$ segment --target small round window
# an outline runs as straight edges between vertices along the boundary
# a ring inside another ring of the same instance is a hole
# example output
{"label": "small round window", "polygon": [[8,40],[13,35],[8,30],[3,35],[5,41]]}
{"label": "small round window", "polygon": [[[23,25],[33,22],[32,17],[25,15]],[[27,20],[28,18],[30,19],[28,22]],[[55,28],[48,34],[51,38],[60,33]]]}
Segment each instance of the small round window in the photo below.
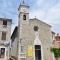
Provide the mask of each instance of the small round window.
{"label": "small round window", "polygon": [[34,26],[34,31],[38,31],[38,26]]}

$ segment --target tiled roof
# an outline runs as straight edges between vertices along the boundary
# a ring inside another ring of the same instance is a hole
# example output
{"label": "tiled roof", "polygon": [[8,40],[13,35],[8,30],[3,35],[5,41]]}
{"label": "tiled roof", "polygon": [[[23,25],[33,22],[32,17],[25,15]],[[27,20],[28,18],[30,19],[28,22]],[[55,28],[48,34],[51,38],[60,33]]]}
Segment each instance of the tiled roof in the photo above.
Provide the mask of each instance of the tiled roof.
{"label": "tiled roof", "polygon": [[8,21],[12,21],[12,19],[0,18],[1,21],[5,21],[3,20]]}

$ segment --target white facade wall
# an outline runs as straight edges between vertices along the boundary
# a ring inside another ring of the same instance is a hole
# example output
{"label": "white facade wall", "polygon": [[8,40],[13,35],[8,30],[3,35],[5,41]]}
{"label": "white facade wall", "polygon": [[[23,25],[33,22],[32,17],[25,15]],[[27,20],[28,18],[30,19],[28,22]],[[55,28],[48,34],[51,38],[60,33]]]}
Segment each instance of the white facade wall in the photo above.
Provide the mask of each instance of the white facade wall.
{"label": "white facade wall", "polygon": [[18,47],[17,49],[18,45],[17,43],[18,41],[16,37],[13,43],[12,42],[11,52],[11,56],[13,56],[17,57],[17,51]]}

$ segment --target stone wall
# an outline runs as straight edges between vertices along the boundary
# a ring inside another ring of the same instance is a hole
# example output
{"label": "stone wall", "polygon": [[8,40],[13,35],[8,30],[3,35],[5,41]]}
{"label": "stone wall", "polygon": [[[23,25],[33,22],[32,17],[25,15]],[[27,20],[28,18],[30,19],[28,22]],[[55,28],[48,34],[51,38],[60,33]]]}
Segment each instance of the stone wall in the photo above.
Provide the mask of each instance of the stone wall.
{"label": "stone wall", "polygon": [[[26,52],[26,60],[34,60],[34,41],[36,37],[35,36],[34,26],[38,26],[39,28],[39,32],[38,30],[39,35],[39,39],[41,42],[43,49],[43,60],[53,60],[52,54],[49,49],[51,46],[51,40],[50,42],[51,38],[51,26],[47,24],[43,23],[45,22],[40,21],[37,19],[33,19],[29,21],[29,25],[27,24],[24,25],[23,23],[21,29],[22,27],[21,32],[22,33],[20,33],[22,37],[22,45],[24,46],[24,50],[23,48],[24,52]],[[33,47],[33,56],[31,57],[28,56],[27,51],[27,47],[28,45],[32,45]],[[27,23],[27,22],[26,21],[26,23]]]}
{"label": "stone wall", "polygon": [[10,39],[11,35],[11,22],[9,20],[7,23],[7,27],[5,29],[3,26],[3,21],[0,21],[1,25],[0,23],[0,29],[1,27],[0,32],[0,41],[2,42],[1,38],[2,36],[2,32],[6,32],[7,36],[6,34],[6,40],[5,41],[11,40]]}
{"label": "stone wall", "polygon": [[[3,24],[3,20],[4,19],[0,20],[0,44],[2,42],[6,42],[10,40],[11,34],[11,21],[8,21],[5,19],[7,22],[7,26],[4,27]],[[5,48],[5,57],[4,58],[0,58],[0,60],[8,60],[9,59],[9,55],[10,51],[9,53],[9,47],[4,45],[0,45],[0,49],[1,48]],[[1,40],[2,36],[2,32],[6,32],[6,40]],[[1,46],[2,46],[3,47],[1,47]]]}

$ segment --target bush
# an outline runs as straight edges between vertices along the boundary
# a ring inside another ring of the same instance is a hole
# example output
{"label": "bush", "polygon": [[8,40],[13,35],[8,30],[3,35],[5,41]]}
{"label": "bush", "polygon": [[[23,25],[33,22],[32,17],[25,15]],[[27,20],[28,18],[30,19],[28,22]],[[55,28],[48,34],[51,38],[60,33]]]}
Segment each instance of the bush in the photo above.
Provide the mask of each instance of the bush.
{"label": "bush", "polygon": [[55,48],[51,47],[50,50],[50,51],[54,53],[54,57],[57,58],[59,58],[60,56],[60,48]]}

